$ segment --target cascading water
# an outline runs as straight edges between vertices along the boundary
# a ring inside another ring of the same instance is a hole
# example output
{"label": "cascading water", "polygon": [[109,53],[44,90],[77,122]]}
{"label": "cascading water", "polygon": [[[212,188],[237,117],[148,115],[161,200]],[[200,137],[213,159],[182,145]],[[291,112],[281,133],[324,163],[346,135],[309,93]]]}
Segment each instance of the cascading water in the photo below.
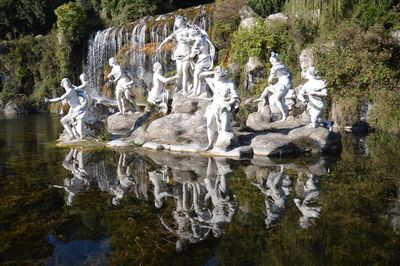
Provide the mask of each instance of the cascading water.
{"label": "cascading water", "polygon": [[191,23],[199,26],[206,31],[211,30],[211,12],[208,12],[210,5],[206,5],[186,10],[181,10],[177,12],[155,17],[148,16],[123,27],[112,27],[95,33],[88,43],[88,51],[86,60],[83,66],[84,71],[88,77],[90,88],[89,93],[94,97],[98,97],[102,96],[101,89],[105,83],[104,74],[104,69],[108,62],[109,58],[117,56],[121,59],[122,63],[131,76],[136,86],[145,87],[150,86],[152,78],[152,66],[157,60],[161,63],[165,72],[171,71],[175,69],[175,65],[171,58],[171,51],[163,50],[158,53],[154,53],[157,46],[168,36],[172,33],[174,20],[174,16],[179,15],[186,16]]}

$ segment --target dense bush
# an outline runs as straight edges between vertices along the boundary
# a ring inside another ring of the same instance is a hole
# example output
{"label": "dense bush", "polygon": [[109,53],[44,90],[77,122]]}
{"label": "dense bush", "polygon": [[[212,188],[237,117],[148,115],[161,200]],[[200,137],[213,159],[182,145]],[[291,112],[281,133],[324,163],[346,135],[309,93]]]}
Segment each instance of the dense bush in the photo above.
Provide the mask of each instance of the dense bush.
{"label": "dense bush", "polygon": [[286,1],[287,0],[249,0],[248,2],[249,6],[253,8],[254,11],[260,15],[265,17],[271,14],[275,13],[280,12]]}
{"label": "dense bush", "polygon": [[68,2],[68,0],[0,0],[0,39],[10,38],[16,38],[22,34],[46,34],[51,28],[56,19],[54,12],[54,9],[62,3]]}
{"label": "dense bush", "polygon": [[321,73],[328,81],[331,87],[336,91],[358,89],[364,90],[393,89],[397,87],[398,81],[399,70],[393,59],[397,56],[395,43],[387,36],[387,32],[381,27],[375,27],[365,30],[358,26],[349,26],[342,29],[330,36],[329,40],[324,39],[316,50],[318,62],[318,67]]}

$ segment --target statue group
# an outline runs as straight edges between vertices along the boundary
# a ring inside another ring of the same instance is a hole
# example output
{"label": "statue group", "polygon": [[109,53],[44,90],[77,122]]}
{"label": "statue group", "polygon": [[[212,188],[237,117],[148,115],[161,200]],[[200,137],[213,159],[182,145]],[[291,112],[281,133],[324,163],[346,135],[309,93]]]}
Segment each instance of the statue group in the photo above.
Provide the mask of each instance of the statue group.
{"label": "statue group", "polygon": [[[169,109],[170,95],[177,94],[187,97],[208,99],[210,102],[204,115],[207,121],[207,130],[208,144],[203,150],[219,149],[226,150],[230,149],[235,142],[235,137],[232,125],[235,113],[239,110],[240,97],[236,90],[234,82],[228,80],[228,71],[219,66],[213,68],[215,49],[207,33],[199,27],[188,23],[184,16],[176,16],[173,33],[163,40],[157,49],[157,53],[169,42],[174,42],[174,49],[172,53],[172,59],[176,64],[176,74],[171,77],[164,77],[162,64],[158,62],[153,63],[153,84],[147,96],[148,103],[158,106],[162,113],[167,114]],[[325,105],[324,99],[328,94],[326,81],[322,80],[318,75],[315,67],[310,67],[303,71],[304,77],[308,80],[296,94],[292,86],[292,75],[288,68],[280,59],[278,53],[272,52],[270,58],[271,67],[267,86],[260,97],[253,102],[260,102],[259,106],[269,107],[271,114],[275,114],[282,123],[287,119],[296,102],[296,99],[307,106],[306,110],[309,115],[309,122],[312,127],[326,126],[328,124],[322,118]],[[84,90],[88,86],[84,76],[81,76],[82,86],[73,86],[68,78],[61,80],[61,86],[67,91],[61,97],[50,99],[45,99],[46,102],[54,102],[66,100],[70,108],[68,113],[61,120],[69,139],[84,139],[94,136],[87,126],[90,107],[95,103]],[[108,80],[115,84],[115,94],[118,110],[117,114],[123,115],[139,111],[132,90],[133,81],[131,75],[118,62],[115,58],[109,58],[109,64],[112,70],[107,76]],[[165,87],[169,83],[173,84],[174,89],[170,91]]]}

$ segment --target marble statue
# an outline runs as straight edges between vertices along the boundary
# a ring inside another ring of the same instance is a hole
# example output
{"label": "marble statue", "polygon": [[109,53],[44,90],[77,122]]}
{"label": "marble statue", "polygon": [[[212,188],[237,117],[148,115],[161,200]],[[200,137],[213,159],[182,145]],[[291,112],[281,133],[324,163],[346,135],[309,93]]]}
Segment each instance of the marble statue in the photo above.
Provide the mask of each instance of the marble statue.
{"label": "marble statue", "polygon": [[199,27],[193,24],[189,31],[189,35],[193,42],[191,49],[190,57],[193,68],[193,86],[191,94],[193,96],[198,96],[202,95],[207,96],[207,92],[205,88],[205,84],[201,84],[200,74],[205,71],[210,71],[212,68],[215,55],[215,47],[211,42],[207,33]]}
{"label": "marble statue", "polygon": [[168,104],[169,94],[168,90],[165,89],[165,84],[177,79],[177,75],[169,78],[164,77],[162,71],[162,67],[161,63],[157,62],[153,64],[153,86],[150,92],[149,93],[147,100],[148,102],[154,104],[159,105],[163,113],[167,113],[168,109]]}
{"label": "marble statue", "polygon": [[[268,81],[269,85],[265,89],[262,94],[258,99],[254,100],[254,102],[258,102],[263,101],[265,106],[267,102],[267,97],[269,104],[272,114],[277,107],[277,111],[281,113],[281,121],[286,120],[289,111],[294,103],[294,91],[292,90],[291,79],[291,74],[288,68],[281,62],[277,53],[272,52],[270,58],[270,62],[272,65],[269,76]],[[277,83],[273,83],[275,79],[277,79]],[[272,94],[269,96],[270,92]]]}
{"label": "marble statue", "polygon": [[186,18],[182,16],[176,16],[174,24],[174,29],[173,33],[163,40],[157,49],[157,53],[166,43],[175,40],[177,44],[174,49],[172,57],[172,60],[176,61],[177,79],[176,87],[176,91],[181,91],[184,93],[188,93],[188,88],[190,76],[190,63],[189,56],[191,52],[191,46],[190,44],[191,40],[189,35],[189,31],[190,27],[186,20]]}
{"label": "marble statue", "polygon": [[65,93],[61,96],[56,98],[51,99],[45,98],[45,102],[50,103],[57,102],[65,100],[70,107],[69,111],[60,121],[69,136],[69,139],[83,139],[92,135],[89,130],[85,128],[85,118],[88,108],[88,99],[86,94],[76,90],[68,78],[64,78],[61,82],[61,86],[65,89]]}
{"label": "marble statue", "polygon": [[134,97],[130,90],[133,83],[126,71],[122,69],[118,62],[115,58],[109,58],[109,64],[112,68],[111,72],[107,76],[110,81],[116,84],[115,93],[118,106],[119,110],[118,114],[123,114],[133,110],[128,110],[128,104],[131,104],[134,112],[138,109],[135,102]]}
{"label": "marble statue", "polygon": [[[232,126],[232,120],[234,112],[239,108],[240,99],[238,94],[235,89],[235,84],[231,81],[227,79],[227,71],[218,66],[214,71],[208,72],[203,72],[201,75],[206,81],[213,93],[212,103],[206,108],[205,116],[207,119],[207,125],[208,145],[204,150],[209,150],[213,148],[213,142],[215,133],[218,133],[218,137],[215,146],[219,148],[227,150],[232,143],[231,143],[234,137]],[[212,75],[214,76],[211,78],[206,76]]]}
{"label": "marble statue", "polygon": [[[298,94],[298,99],[303,102],[307,102],[307,111],[310,116],[310,121],[311,125],[315,128],[321,125],[324,125],[324,120],[323,122],[322,117],[325,107],[325,103],[324,98],[328,96],[327,84],[325,80],[323,80],[317,75],[317,71],[314,67],[310,67],[305,73],[305,77],[308,81],[303,85]],[[304,97],[307,96],[307,99]]]}

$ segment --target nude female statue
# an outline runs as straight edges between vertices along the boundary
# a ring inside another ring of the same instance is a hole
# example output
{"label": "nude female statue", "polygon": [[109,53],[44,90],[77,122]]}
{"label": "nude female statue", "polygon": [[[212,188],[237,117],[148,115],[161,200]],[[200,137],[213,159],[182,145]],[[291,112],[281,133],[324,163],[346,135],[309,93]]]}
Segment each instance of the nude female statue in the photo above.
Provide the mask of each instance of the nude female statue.
{"label": "nude female statue", "polygon": [[162,67],[161,63],[157,62],[153,64],[153,72],[154,70],[153,79],[153,86],[150,92],[149,93],[147,100],[150,103],[155,104],[159,104],[159,105],[164,113],[166,113],[168,109],[168,105],[167,107],[169,95],[168,90],[166,90],[164,85],[176,79],[177,79],[177,75],[174,76],[169,78],[164,77],[162,71]]}
{"label": "nude female statue", "polygon": [[131,85],[134,83],[130,79],[128,75],[121,67],[118,62],[115,58],[109,58],[109,64],[112,68],[111,72],[107,76],[112,82],[117,83],[116,85],[115,92],[116,98],[118,105],[119,110],[118,114],[124,114],[127,112],[127,108],[125,100],[131,103],[136,111],[137,109],[136,104],[130,91]]}
{"label": "nude female statue", "polygon": [[177,42],[173,52],[172,59],[176,61],[177,79],[177,92],[182,90],[183,94],[188,92],[188,86],[190,73],[189,71],[190,63],[189,59],[190,51],[190,41],[188,30],[189,32],[189,26],[187,22],[185,17],[181,16],[177,16],[175,19],[174,28],[174,32],[165,39],[162,42],[157,49],[157,52],[167,43],[173,40]]}
{"label": "nude female statue", "polygon": [[207,93],[202,88],[200,81],[200,75],[202,72],[211,70],[213,66],[213,62],[215,54],[215,48],[211,42],[207,33],[197,26],[194,25],[190,28],[189,33],[190,38],[193,40],[190,56],[194,70],[193,77],[193,86],[191,95],[195,96],[199,96],[204,93]]}

